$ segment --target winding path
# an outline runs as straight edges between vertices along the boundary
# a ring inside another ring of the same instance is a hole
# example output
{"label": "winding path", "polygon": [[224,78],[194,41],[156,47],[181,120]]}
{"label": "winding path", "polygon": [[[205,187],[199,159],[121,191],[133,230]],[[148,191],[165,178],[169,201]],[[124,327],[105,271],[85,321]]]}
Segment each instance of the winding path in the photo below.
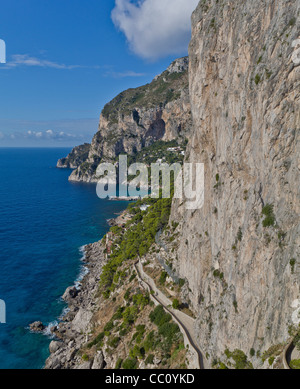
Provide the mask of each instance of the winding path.
{"label": "winding path", "polygon": [[189,344],[193,350],[189,350],[194,352],[196,360],[197,358],[198,369],[205,369],[205,361],[203,355],[201,351],[197,345],[195,338],[194,329],[194,324],[195,320],[181,311],[176,311],[171,308],[172,302],[157,288],[153,279],[144,272],[143,267],[140,261],[139,261],[134,264],[139,279],[141,284],[144,288],[150,292],[154,292],[154,295],[150,294],[151,298],[158,304],[162,305],[167,312],[170,313],[173,318],[178,324],[184,336]]}

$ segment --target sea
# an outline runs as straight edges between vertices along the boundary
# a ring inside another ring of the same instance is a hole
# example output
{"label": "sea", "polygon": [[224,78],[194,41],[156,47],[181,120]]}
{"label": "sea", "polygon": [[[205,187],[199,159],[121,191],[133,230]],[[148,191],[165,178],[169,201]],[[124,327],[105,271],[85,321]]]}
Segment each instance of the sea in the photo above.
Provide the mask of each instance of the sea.
{"label": "sea", "polygon": [[[69,183],[68,178],[71,172],[69,169],[56,169],[56,163],[58,159],[67,155],[71,149],[59,148],[44,149],[30,148],[0,148],[0,300],[5,301],[6,323],[0,324],[0,369],[42,369],[49,354],[49,345],[51,341],[50,327],[56,324],[66,308],[66,304],[62,301],[61,297],[67,287],[81,279],[84,274],[83,257],[83,245],[100,240],[109,229],[107,220],[114,217],[126,208],[128,203],[124,201],[112,201],[99,199],[96,194],[96,186],[92,184]],[[29,324],[37,320],[43,322],[46,328],[42,334],[30,333]]]}

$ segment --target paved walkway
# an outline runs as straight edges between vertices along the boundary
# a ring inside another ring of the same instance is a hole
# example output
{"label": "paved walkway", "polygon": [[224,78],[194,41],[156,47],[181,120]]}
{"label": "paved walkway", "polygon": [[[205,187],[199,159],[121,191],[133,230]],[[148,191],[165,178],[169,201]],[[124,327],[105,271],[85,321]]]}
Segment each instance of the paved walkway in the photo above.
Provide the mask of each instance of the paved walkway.
{"label": "paved walkway", "polygon": [[145,273],[142,265],[140,261],[135,264],[136,270],[140,281],[143,287],[150,292],[153,291],[155,295],[150,295],[153,300],[157,303],[161,305],[171,314],[174,319],[178,324],[183,334],[185,339],[185,343],[189,344],[189,350],[193,355],[196,361],[195,368],[200,369],[205,369],[206,363],[202,354],[202,353],[197,345],[196,339],[194,331],[194,326],[195,320],[189,316],[182,312],[178,310],[174,310],[172,307],[172,301],[161,292],[157,287],[153,279]]}

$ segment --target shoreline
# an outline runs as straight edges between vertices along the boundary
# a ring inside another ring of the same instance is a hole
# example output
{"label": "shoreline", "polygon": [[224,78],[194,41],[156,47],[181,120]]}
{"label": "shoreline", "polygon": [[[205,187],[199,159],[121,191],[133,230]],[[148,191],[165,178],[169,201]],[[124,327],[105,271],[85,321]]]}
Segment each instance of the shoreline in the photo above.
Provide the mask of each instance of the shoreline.
{"label": "shoreline", "polygon": [[79,275],[72,286],[69,286],[63,294],[62,299],[68,304],[63,312],[61,317],[57,319],[58,323],[57,325],[47,330],[47,335],[53,335],[53,339],[49,346],[50,355],[44,363],[44,369],[100,369],[104,367],[104,360],[102,352],[99,352],[93,361],[83,362],[81,356],[77,354],[82,345],[88,341],[88,335],[84,335],[92,329],[92,320],[94,307],[97,302],[98,281],[99,281],[103,266],[106,262],[102,240],[82,247],[83,255],[82,259],[83,265]]}

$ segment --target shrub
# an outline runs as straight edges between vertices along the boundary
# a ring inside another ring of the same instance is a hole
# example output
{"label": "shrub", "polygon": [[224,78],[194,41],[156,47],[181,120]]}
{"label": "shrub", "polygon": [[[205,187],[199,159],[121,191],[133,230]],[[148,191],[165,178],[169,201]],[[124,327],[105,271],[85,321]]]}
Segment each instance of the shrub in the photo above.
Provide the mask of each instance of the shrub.
{"label": "shrub", "polygon": [[104,328],[104,332],[110,332],[114,327],[113,321],[112,320],[110,321],[106,324]]}
{"label": "shrub", "polygon": [[161,272],[163,273],[161,273],[159,281],[161,285],[164,285],[166,281],[168,275],[167,272],[163,271]]}
{"label": "shrub", "polygon": [[120,337],[116,336],[117,337],[112,338],[108,343],[109,346],[113,348],[116,348],[120,341]]}
{"label": "shrub", "polygon": [[177,310],[179,309],[180,305],[180,303],[178,299],[174,299],[172,305],[173,308]]}
{"label": "shrub", "polygon": [[292,360],[290,363],[290,367],[293,369],[300,369],[300,360]]}
{"label": "shrub", "polygon": [[82,360],[87,362],[88,360],[89,362],[89,358],[87,354],[85,354],[82,356]]}
{"label": "shrub", "polygon": [[123,365],[123,369],[128,370],[132,370],[137,368],[137,359],[135,358],[129,358],[124,361],[122,367]]}
{"label": "shrub", "polygon": [[237,349],[232,352],[231,353],[228,349],[224,351],[228,359],[232,358],[235,363],[234,367],[239,370],[246,369],[253,369],[253,367],[252,363],[249,362],[247,357],[245,353],[241,350],[239,350]]}
{"label": "shrub", "polygon": [[123,359],[119,358],[116,363],[115,369],[117,369],[115,370],[121,369],[123,363]]}
{"label": "shrub", "polygon": [[129,356],[134,359],[136,358],[143,359],[145,355],[145,349],[142,347],[137,346],[139,345],[135,345],[133,349],[130,350]]}
{"label": "shrub", "polygon": [[101,344],[105,336],[105,333],[103,332],[99,334],[94,340],[89,343],[88,343],[87,347],[90,348],[100,343]]}
{"label": "shrub", "polygon": [[261,76],[258,74],[256,74],[255,79],[255,84],[258,85],[259,84],[261,80]]}
{"label": "shrub", "polygon": [[233,300],[233,305],[235,309],[236,314],[238,311],[238,304],[236,300],[234,302]]}
{"label": "shrub", "polygon": [[296,263],[296,261],[294,258],[290,260],[290,263],[292,274],[294,274],[295,267]]}
{"label": "shrub", "polygon": [[146,365],[153,365],[154,361],[154,356],[153,354],[149,354],[145,361]]}
{"label": "shrub", "polygon": [[144,347],[146,352],[148,352],[150,350],[155,350],[156,346],[156,343],[157,339],[156,335],[154,331],[151,331],[147,336],[145,342],[143,344]]}
{"label": "shrub", "polygon": [[270,227],[275,225],[275,221],[276,221],[274,213],[274,207],[272,204],[268,204],[263,207],[262,213],[265,217],[265,219],[263,221],[263,227]]}
{"label": "shrub", "polygon": [[136,328],[136,333],[133,335],[132,340],[133,342],[135,339],[136,343],[140,343],[142,340],[144,336],[145,332],[145,325],[138,325]]}
{"label": "shrub", "polygon": [[171,320],[171,315],[166,313],[161,305],[160,305],[156,307],[153,312],[150,313],[149,317],[152,323],[156,324],[159,327],[166,323],[170,322]]}
{"label": "shrub", "polygon": [[275,357],[273,356],[269,358],[268,362],[270,366],[272,366],[275,360]]}
{"label": "shrub", "polygon": [[173,342],[174,338],[175,335],[180,332],[180,330],[177,324],[169,322],[165,323],[159,327],[159,334],[161,335],[171,342]]}
{"label": "shrub", "polygon": [[243,237],[243,235],[241,227],[240,226],[237,236],[237,240],[241,242]]}

